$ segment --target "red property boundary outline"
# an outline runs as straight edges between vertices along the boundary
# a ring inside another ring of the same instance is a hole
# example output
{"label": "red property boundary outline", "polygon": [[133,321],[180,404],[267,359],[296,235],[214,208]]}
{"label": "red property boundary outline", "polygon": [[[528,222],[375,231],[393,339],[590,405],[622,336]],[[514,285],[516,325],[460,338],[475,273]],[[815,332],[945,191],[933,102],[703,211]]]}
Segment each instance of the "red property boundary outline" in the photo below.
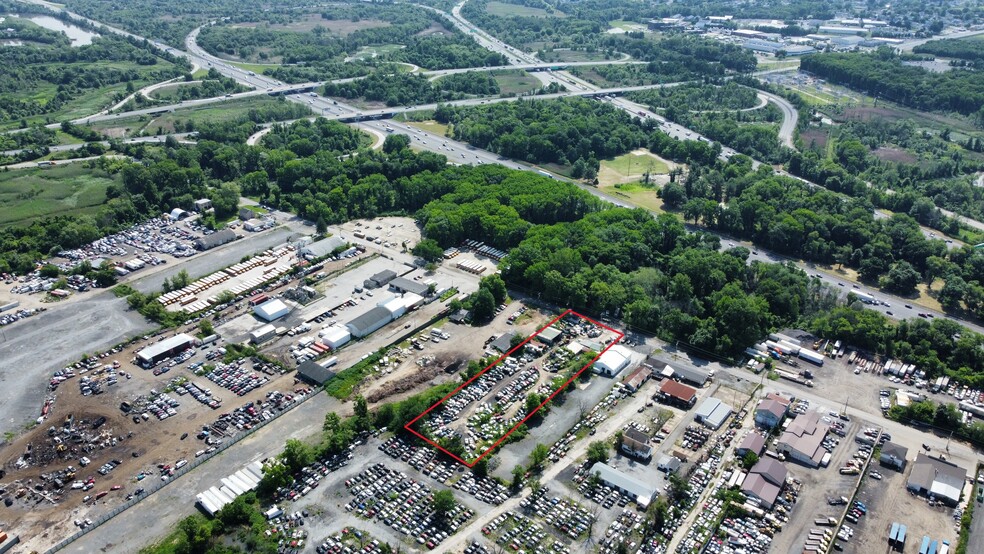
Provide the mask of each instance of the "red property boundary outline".
{"label": "red property boundary outline", "polygon": [[[483,458],[496,448],[520,426],[537,413],[540,409],[599,359],[606,352],[624,338],[624,333],[576,312],[568,309],[532,334],[521,343],[504,354],[490,364],[480,372],[438,401],[404,426],[406,430],[433,446],[467,467],[472,468]],[[549,327],[569,314],[572,314],[604,329],[614,332],[618,336],[570,378],[555,390],[532,412],[508,431],[497,441],[470,463],[449,451],[412,428],[415,423],[486,372],[506,358]]]}

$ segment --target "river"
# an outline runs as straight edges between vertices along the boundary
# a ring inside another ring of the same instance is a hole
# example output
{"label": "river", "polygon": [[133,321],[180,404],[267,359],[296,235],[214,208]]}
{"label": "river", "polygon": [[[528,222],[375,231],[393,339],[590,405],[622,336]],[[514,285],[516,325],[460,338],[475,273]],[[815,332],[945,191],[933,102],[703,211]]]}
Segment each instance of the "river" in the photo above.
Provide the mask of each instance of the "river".
{"label": "river", "polygon": [[67,24],[61,20],[50,16],[36,15],[27,18],[34,23],[50,30],[61,32],[65,34],[71,41],[73,47],[83,46],[91,44],[93,39],[100,35],[86,30],[72,24]]}

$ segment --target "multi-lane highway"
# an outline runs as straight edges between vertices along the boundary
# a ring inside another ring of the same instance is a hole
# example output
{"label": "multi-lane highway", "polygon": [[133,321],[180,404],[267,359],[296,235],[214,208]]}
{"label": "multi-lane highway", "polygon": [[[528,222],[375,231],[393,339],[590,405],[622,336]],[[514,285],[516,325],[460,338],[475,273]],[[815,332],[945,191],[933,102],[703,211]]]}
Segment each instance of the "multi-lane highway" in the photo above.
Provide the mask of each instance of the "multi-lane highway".
{"label": "multi-lane highway", "polygon": [[[158,47],[173,55],[187,57],[199,67],[215,67],[223,74],[258,90],[220,98],[190,101],[179,105],[163,106],[108,117],[122,117],[203,104],[271,92],[292,91],[321,84],[286,85],[274,79],[239,68],[206,52],[197,46],[198,28],[186,38],[187,53],[155,42]],[[344,121],[366,120],[361,123],[385,134],[388,127],[397,130],[395,123],[371,120],[403,112],[433,108],[437,105],[427,105],[369,110],[359,110],[340,102],[309,94],[288,94],[289,99],[307,104],[319,115]],[[530,166],[438,136],[403,126],[398,130],[410,134],[415,147],[445,154],[452,163],[498,163],[517,169],[535,169]],[[449,14],[429,7],[422,7],[439,13],[486,48],[504,55],[511,64],[510,68],[545,69],[579,64],[545,64],[531,54],[520,51],[477,28],[461,16],[462,1]],[[563,71],[553,71],[548,79],[555,79],[573,91],[537,97],[544,99],[572,96],[589,96],[606,97],[663,85],[600,89]],[[711,142],[707,137],[669,121],[644,107],[618,95],[607,99],[628,112],[657,121],[664,132],[679,140],[699,140]],[[906,300],[879,293],[889,304],[876,307],[892,317],[917,317],[919,312],[943,316],[924,308],[906,308]],[[785,144],[790,144],[798,113],[788,102],[774,95],[763,93],[783,111],[784,117],[780,135]],[[840,289],[847,289],[851,285],[835,276],[815,271],[810,263],[794,262],[809,273]],[[490,98],[462,100],[451,104],[464,106],[517,99]],[[136,35],[72,14],[70,15],[99,26],[104,30],[139,39]],[[781,257],[751,247],[753,258],[778,261]],[[593,193],[619,206],[625,203],[594,188],[578,184]],[[729,158],[738,152],[723,146],[721,158]],[[38,0],[30,0],[56,10],[65,11],[58,6]],[[981,332],[975,324],[963,323]],[[447,70],[445,74],[469,69]],[[604,63],[629,63],[624,60]],[[764,74],[785,69],[758,72]],[[470,70],[488,70],[493,68],[476,68]],[[88,118],[93,121],[106,116]],[[441,72],[428,72],[431,76]]]}

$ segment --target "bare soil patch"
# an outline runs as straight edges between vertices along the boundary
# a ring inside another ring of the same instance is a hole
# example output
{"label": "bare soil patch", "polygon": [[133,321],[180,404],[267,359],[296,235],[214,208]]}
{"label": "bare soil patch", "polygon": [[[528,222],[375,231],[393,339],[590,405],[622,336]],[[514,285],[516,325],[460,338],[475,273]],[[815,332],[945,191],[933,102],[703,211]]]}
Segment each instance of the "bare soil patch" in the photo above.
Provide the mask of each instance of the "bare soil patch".
{"label": "bare soil patch", "polygon": [[895,147],[879,147],[872,152],[873,155],[882,160],[891,162],[913,164],[918,162],[918,158],[911,153],[903,149]]}

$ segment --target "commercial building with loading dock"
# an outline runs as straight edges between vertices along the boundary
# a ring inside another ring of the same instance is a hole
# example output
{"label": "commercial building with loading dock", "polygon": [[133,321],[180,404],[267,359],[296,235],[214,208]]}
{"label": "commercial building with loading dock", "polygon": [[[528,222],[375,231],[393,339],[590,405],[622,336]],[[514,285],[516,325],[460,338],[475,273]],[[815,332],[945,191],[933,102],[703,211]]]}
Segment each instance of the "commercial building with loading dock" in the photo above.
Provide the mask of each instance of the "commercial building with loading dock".
{"label": "commercial building with loading dock", "polygon": [[196,340],[187,334],[181,333],[157,343],[149,346],[137,352],[136,357],[139,364],[144,367],[150,367],[163,360],[194,346]]}

